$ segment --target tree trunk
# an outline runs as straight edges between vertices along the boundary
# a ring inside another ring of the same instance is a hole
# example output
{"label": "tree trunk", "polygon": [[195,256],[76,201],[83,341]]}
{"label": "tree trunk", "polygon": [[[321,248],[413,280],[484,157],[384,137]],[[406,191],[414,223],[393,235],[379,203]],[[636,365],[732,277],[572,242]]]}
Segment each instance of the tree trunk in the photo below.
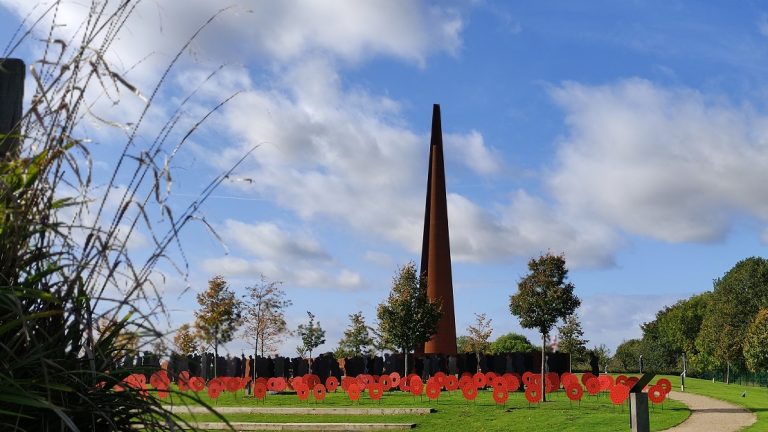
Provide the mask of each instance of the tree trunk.
{"label": "tree trunk", "polygon": [[309,352],[308,365],[308,370],[309,374],[312,374],[312,351],[310,348]]}
{"label": "tree trunk", "polygon": [[546,391],[545,372],[545,357],[546,335],[542,333],[542,338],[541,361],[541,398],[542,402],[546,402],[546,394],[545,389]]}
{"label": "tree trunk", "polygon": [[218,327],[215,328],[214,337],[214,378],[218,377],[217,365],[218,361]]}
{"label": "tree trunk", "polygon": [[408,357],[407,352],[404,348],[403,350],[404,360],[404,371],[403,378],[408,375]]}
{"label": "tree trunk", "polygon": [[726,384],[729,384],[730,366],[730,362],[727,362],[726,380]]}

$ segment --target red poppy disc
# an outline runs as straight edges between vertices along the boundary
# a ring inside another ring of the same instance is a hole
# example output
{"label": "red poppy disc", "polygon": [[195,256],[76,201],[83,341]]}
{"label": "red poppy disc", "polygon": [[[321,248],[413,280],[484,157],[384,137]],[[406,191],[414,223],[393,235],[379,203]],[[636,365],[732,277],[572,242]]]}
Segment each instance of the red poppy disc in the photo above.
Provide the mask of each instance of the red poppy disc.
{"label": "red poppy disc", "polygon": [[382,386],[383,391],[387,391],[391,389],[392,387],[392,382],[391,378],[387,375],[382,375],[380,378],[378,383]]}
{"label": "red poppy disc", "polygon": [[520,386],[520,382],[517,376],[513,374],[505,374],[506,383],[507,389],[510,392],[515,392],[519,390]]}
{"label": "red poppy disc", "polygon": [[581,377],[581,381],[582,385],[586,386],[587,381],[591,378],[596,378],[596,376],[589,372],[585,372]]}
{"label": "red poppy disc", "polygon": [[541,391],[537,388],[532,386],[527,388],[525,392],[525,396],[529,403],[537,403],[541,401]]}
{"label": "red poppy disc", "polygon": [[426,389],[426,393],[427,397],[431,400],[436,400],[439,396],[441,392],[441,386],[437,380],[433,380],[427,383]]}
{"label": "red poppy disc", "polygon": [[253,392],[255,398],[259,400],[263,400],[265,398],[267,390],[267,387],[262,383],[257,382],[254,387]]}
{"label": "red poppy disc", "polygon": [[600,384],[601,391],[609,391],[610,389],[613,385],[613,378],[609,375],[603,374],[598,377],[598,380]]}
{"label": "red poppy disc", "polygon": [[195,376],[197,377],[194,377],[190,378],[189,382],[189,386],[193,391],[198,392],[202,391],[205,387],[205,381],[200,377]]}
{"label": "red poppy disc", "polygon": [[423,387],[423,383],[419,377],[412,377],[410,383],[410,391],[414,396],[418,396],[422,394]]}
{"label": "red poppy disc", "polygon": [[335,392],[338,387],[339,383],[337,378],[334,376],[330,376],[326,379],[325,383],[325,387],[326,387],[328,392]]}
{"label": "red poppy disc", "polygon": [[361,390],[357,383],[353,383],[351,384],[350,384],[347,390],[348,398],[349,396],[350,400],[355,401],[359,400],[361,392]]}
{"label": "red poppy disc", "polygon": [[567,396],[570,400],[575,401],[581,400],[583,393],[583,387],[578,383],[574,383],[576,384],[570,383],[566,388],[566,392]]}
{"label": "red poppy disc", "polygon": [[652,403],[657,404],[662,403],[665,399],[667,394],[662,387],[657,384],[650,387],[648,391],[648,398]]}
{"label": "red poppy disc", "polygon": [[478,372],[474,374],[473,379],[474,382],[477,388],[483,388],[485,387],[487,382],[486,380],[486,376],[482,372]]}
{"label": "red poppy disc", "polygon": [[473,382],[462,387],[462,393],[463,397],[467,400],[473,400],[477,397],[478,393],[477,387],[476,387]]}
{"label": "red poppy disc", "polygon": [[450,391],[454,391],[458,389],[459,387],[459,382],[457,378],[453,375],[449,375],[445,377],[444,383],[446,390]]}
{"label": "red poppy disc", "polygon": [[498,404],[503,404],[507,401],[509,394],[504,387],[505,386],[501,386],[499,387],[495,387],[493,391],[493,397],[494,401]]}
{"label": "red poppy disc", "polygon": [[657,381],[656,385],[660,386],[664,391],[667,395],[671,390],[671,383],[668,379],[664,378],[662,378]]}
{"label": "red poppy disc", "polygon": [[400,374],[397,372],[393,372],[389,374],[389,376],[391,380],[391,387],[398,387],[400,383],[401,379]]}
{"label": "red poppy disc", "polygon": [[617,405],[621,404],[625,402],[629,395],[629,387],[625,385],[619,384],[615,384],[611,389],[610,394],[610,398],[613,404]]}
{"label": "red poppy disc", "polygon": [[296,389],[297,398],[298,396],[299,400],[304,401],[308,399],[310,391],[309,387],[305,384],[304,384],[294,387],[295,391]]}
{"label": "red poppy disc", "polygon": [[587,379],[586,386],[587,392],[591,395],[597,395],[600,391],[601,388],[599,380],[593,376],[593,377],[588,380]]}
{"label": "red poppy disc", "polygon": [[373,383],[368,386],[368,390],[369,396],[372,400],[380,400],[383,394],[384,388],[382,384],[380,383]]}
{"label": "red poppy disc", "polygon": [[324,385],[322,384],[316,384],[312,389],[312,393],[315,400],[321,401],[325,398],[326,394],[326,389]]}

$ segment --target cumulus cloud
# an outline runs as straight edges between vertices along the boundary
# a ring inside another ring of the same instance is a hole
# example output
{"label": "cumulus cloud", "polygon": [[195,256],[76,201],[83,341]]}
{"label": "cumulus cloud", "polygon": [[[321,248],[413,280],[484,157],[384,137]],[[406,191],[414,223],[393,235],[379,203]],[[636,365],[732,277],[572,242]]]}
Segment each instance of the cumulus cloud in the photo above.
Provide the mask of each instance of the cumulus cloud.
{"label": "cumulus cloud", "polygon": [[446,134],[444,138],[447,153],[451,159],[454,159],[466,165],[477,174],[482,175],[491,175],[496,174],[501,170],[500,155],[496,150],[485,145],[482,134],[475,130],[473,130],[466,134]]}
{"label": "cumulus cloud", "polygon": [[549,183],[552,193],[567,214],[594,220],[632,234],[642,235],[670,242],[707,242],[723,238],[736,218],[746,215],[768,222],[768,193],[763,186],[768,180],[768,117],[760,115],[748,106],[733,106],[719,99],[688,89],[659,87],[646,80],[632,79],[605,86],[587,86],[575,83],[566,83],[552,90],[553,99],[565,110],[568,131],[559,144],[557,159]]}
{"label": "cumulus cloud", "polygon": [[363,288],[365,284],[360,274],[339,265],[310,233],[302,230],[290,230],[271,222],[249,223],[228,219],[222,225],[218,231],[222,238],[237,251],[235,255],[210,258],[203,260],[203,269],[208,272],[239,279],[256,279],[262,274],[273,280],[278,280],[295,286],[343,290],[354,290]]}

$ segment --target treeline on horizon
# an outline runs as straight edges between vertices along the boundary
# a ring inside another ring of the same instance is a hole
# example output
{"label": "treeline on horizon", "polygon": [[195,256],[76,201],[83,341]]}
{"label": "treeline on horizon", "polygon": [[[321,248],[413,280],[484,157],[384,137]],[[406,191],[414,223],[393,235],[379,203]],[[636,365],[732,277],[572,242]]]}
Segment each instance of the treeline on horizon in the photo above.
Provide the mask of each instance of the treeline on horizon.
{"label": "treeline on horizon", "polygon": [[708,376],[722,373],[727,383],[732,373],[765,372],[768,368],[768,260],[760,257],[751,257],[740,261],[722,276],[713,281],[713,289],[690,297],[658,311],[654,320],[641,325],[642,337],[625,341],[618,346],[610,364],[612,370],[626,372],[635,372],[639,370],[639,356],[643,356],[644,369],[670,373],[681,373],[683,369],[683,352],[687,358],[686,370],[687,376]]}

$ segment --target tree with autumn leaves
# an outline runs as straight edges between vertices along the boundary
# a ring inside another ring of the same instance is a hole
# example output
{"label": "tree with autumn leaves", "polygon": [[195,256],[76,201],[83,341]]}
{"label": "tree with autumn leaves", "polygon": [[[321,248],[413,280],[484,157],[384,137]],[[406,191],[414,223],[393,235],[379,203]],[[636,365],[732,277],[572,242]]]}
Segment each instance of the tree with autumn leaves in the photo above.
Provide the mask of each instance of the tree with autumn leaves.
{"label": "tree with autumn leaves", "polygon": [[[218,359],[218,348],[219,344],[230,342],[233,338],[242,321],[242,303],[230,289],[228,284],[222,275],[216,275],[208,283],[208,289],[196,296],[201,309],[195,312],[195,326],[199,332],[201,339],[205,342],[214,346],[214,356]],[[214,375],[218,377],[215,364],[214,361]]]}

